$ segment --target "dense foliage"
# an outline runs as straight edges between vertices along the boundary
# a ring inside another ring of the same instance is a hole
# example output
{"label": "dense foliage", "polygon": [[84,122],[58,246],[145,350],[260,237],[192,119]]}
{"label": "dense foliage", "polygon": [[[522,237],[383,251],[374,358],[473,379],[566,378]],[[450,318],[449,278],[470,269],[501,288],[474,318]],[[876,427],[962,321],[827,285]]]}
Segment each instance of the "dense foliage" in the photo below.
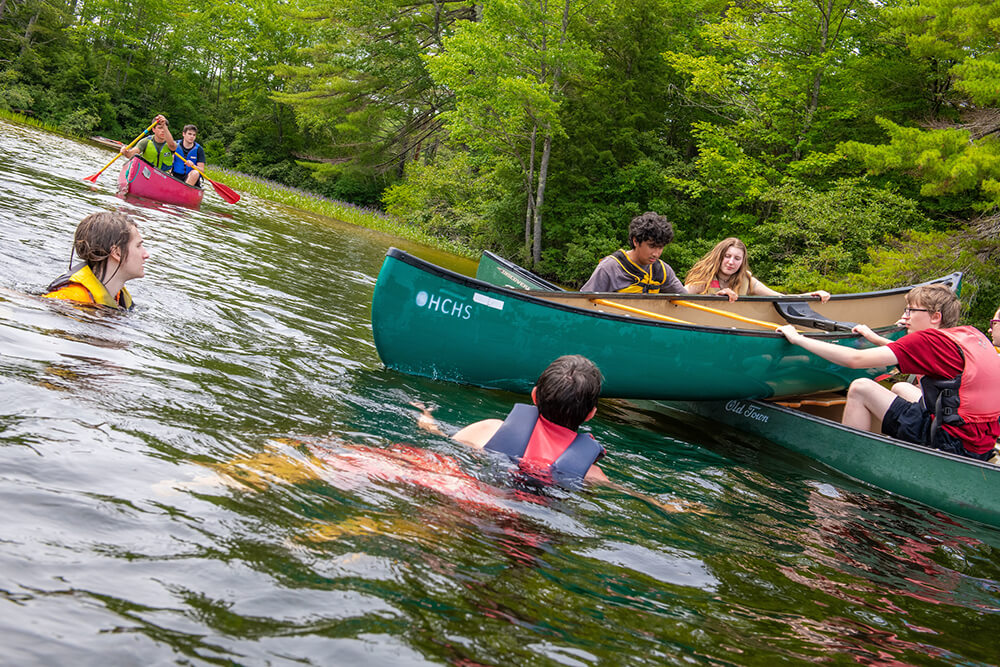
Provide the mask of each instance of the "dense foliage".
{"label": "dense foliage", "polygon": [[678,237],[664,254],[681,275],[719,239],[735,234],[748,243],[753,270],[766,282],[789,291],[821,287],[841,291],[895,285],[958,269],[967,271],[967,302],[980,325],[999,299],[1000,157],[1000,4],[984,0],[754,0],[732,4],[723,0],[483,0],[479,2],[436,0],[246,0],[181,4],[173,0],[0,0],[0,105],[82,135],[101,133],[128,141],[161,110],[177,124],[197,123],[210,161],[364,206],[381,206],[404,222],[474,250],[491,248],[566,284],[580,284],[603,255],[624,244],[628,219],[645,210],[658,210],[674,221]]}

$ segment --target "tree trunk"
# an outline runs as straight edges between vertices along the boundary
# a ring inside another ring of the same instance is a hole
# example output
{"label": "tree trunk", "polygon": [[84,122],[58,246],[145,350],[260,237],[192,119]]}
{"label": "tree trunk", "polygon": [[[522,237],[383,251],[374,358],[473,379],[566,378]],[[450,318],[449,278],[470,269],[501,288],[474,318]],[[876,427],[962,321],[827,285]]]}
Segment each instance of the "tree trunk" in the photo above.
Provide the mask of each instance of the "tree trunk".
{"label": "tree trunk", "polygon": [[275,114],[277,130],[278,134],[278,139],[279,143],[284,144],[281,107],[277,102],[273,102],[273,106]]}
{"label": "tree trunk", "polygon": [[529,167],[526,184],[526,214],[524,235],[524,247],[526,255],[530,252],[531,244],[531,228],[535,210],[533,193],[534,171],[534,162],[536,143],[537,125],[532,127],[529,155]]}
{"label": "tree trunk", "polygon": [[40,16],[41,8],[39,8],[29,21],[24,34],[24,40],[18,57],[23,58],[30,46],[31,42],[31,36],[35,24]]}
{"label": "tree trunk", "polygon": [[533,257],[534,266],[537,267],[540,263],[542,231],[542,209],[547,178],[547,172],[551,151],[551,146],[552,140],[551,136],[546,136],[544,140],[542,157],[538,173],[538,183],[535,200],[534,230]]}

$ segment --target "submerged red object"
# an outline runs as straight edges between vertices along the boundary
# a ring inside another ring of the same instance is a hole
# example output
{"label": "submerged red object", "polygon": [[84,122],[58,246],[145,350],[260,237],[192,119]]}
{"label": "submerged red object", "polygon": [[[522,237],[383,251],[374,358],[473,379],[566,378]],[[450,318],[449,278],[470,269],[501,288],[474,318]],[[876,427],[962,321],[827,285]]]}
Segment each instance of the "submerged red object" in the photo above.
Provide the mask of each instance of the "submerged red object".
{"label": "submerged red object", "polygon": [[204,195],[203,189],[189,185],[170,175],[158,170],[148,163],[138,157],[133,157],[121,170],[118,181],[118,195],[133,195],[170,204],[175,204],[192,208],[198,208]]}

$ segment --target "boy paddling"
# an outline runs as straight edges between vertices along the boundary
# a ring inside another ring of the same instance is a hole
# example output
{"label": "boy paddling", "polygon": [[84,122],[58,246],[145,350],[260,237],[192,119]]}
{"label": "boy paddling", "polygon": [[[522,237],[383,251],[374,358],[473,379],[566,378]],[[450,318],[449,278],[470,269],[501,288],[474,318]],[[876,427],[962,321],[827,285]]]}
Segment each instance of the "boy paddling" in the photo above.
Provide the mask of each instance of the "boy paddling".
{"label": "boy paddling", "polygon": [[901,321],[909,333],[896,342],[888,341],[880,347],[858,350],[805,337],[788,324],[777,329],[793,344],[841,366],[863,368],[898,365],[901,372],[922,375],[919,390],[894,392],[869,379],[857,379],[850,386],[843,418],[844,425],[868,431],[873,421],[880,424],[883,433],[903,440],[979,460],[990,460],[1000,433],[1000,359],[990,340],[974,327],[957,325],[961,306],[954,293],[944,285],[917,286],[906,295],[907,305]]}

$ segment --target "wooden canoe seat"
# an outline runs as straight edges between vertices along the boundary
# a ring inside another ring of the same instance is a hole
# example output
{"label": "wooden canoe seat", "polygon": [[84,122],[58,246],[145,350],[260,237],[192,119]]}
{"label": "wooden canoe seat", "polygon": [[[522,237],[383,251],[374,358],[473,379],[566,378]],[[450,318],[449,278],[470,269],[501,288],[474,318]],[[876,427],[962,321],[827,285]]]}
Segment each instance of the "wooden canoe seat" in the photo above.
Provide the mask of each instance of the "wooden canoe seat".
{"label": "wooden canoe seat", "polygon": [[846,397],[838,394],[817,394],[815,395],[805,396],[776,401],[771,401],[775,404],[790,408],[800,408],[804,406],[829,407],[839,406],[847,404]]}

